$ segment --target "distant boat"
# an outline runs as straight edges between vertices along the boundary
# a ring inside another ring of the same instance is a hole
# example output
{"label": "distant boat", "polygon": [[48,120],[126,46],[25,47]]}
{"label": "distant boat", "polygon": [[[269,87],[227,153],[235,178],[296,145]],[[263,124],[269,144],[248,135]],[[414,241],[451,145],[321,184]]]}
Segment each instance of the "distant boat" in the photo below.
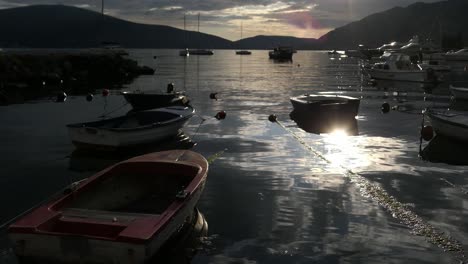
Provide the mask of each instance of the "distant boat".
{"label": "distant boat", "polygon": [[92,48],[88,49],[89,54],[90,53],[97,54],[102,54],[119,55],[123,56],[125,55],[129,55],[129,53],[119,44],[115,42],[103,42],[100,47],[96,48]]}
{"label": "distant boat", "polygon": [[160,140],[178,135],[185,124],[193,115],[195,111],[191,106],[171,106],[167,107],[150,110],[130,113],[127,115],[99,121],[71,124],[67,125],[70,137],[72,141],[77,147],[84,148],[94,148],[106,150],[110,150],[134,146],[158,141]]}
{"label": "distant boat", "polygon": [[[206,49],[187,49],[179,51],[179,55],[181,56],[198,55],[214,55],[214,53],[212,50]],[[198,14],[198,33],[200,33],[200,14]],[[184,28],[185,26],[185,15],[184,17]],[[200,36],[200,34],[197,35]]]}
{"label": "distant boat", "polygon": [[280,46],[276,48],[274,48],[274,50],[269,52],[269,57],[270,59],[279,60],[292,60],[293,55],[294,51],[292,47]]}
{"label": "distant boat", "polygon": [[41,260],[47,263],[118,263],[122,264],[145,263],[171,238],[176,236],[196,213],[195,207],[204,189],[208,171],[208,161],[198,153],[187,150],[171,150],[138,156],[111,166],[82,181],[73,184],[64,192],[15,221],[8,229],[8,235],[19,258],[35,262]]}
{"label": "distant boat", "polygon": [[336,55],[341,54],[335,50],[331,50],[333,51],[328,51],[328,54],[331,55]]}
{"label": "distant boat", "polygon": [[[236,55],[251,55],[252,53],[251,51],[245,50],[238,50],[234,53],[236,53]],[[241,24],[241,35],[240,42],[243,38],[243,31],[242,22]]]}
{"label": "distant boat", "polygon": [[450,85],[450,90],[452,94],[455,98],[457,100],[468,100],[468,87],[456,87],[452,85]]}
{"label": "distant boat", "polygon": [[464,111],[456,111],[452,110],[444,111],[438,111],[431,109],[425,112],[428,117],[436,133],[453,139],[468,142],[468,112]]}
{"label": "distant boat", "polygon": [[344,117],[351,117],[353,118],[358,115],[360,100],[359,98],[337,95],[308,94],[290,98],[294,111],[302,113],[308,113],[311,115],[338,115]]}
{"label": "distant boat", "polygon": [[124,97],[127,102],[131,104],[134,111],[139,111],[170,106],[179,105],[188,105],[189,100],[184,91],[175,91],[171,90],[168,85],[168,91],[165,93],[158,91],[124,91],[121,93]]}

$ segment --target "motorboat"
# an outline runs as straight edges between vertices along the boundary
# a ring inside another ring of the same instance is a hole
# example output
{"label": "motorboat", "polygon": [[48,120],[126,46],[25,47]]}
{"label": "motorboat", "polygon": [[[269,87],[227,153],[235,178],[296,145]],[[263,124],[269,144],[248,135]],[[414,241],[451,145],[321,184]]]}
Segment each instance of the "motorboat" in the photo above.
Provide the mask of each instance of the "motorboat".
{"label": "motorboat", "polygon": [[461,141],[468,141],[468,112],[464,111],[446,110],[440,111],[432,109],[428,109],[425,114],[429,117],[432,126],[436,133],[444,136],[450,138]]}
{"label": "motorboat", "polygon": [[189,102],[189,98],[186,96],[184,91],[175,91],[168,88],[166,93],[158,91],[150,90],[152,91],[125,91],[121,92],[125,99],[132,107],[134,111],[141,111],[151,109],[164,107],[178,105],[187,105]]}
{"label": "motorboat", "polygon": [[132,112],[126,115],[118,117],[91,122],[71,124],[67,125],[70,138],[75,145],[80,148],[95,148],[105,150],[112,150],[155,142],[168,138],[177,136],[185,124],[193,115],[195,111],[191,106],[169,106],[171,107],[160,108],[151,110]]}
{"label": "motorboat", "polygon": [[338,115],[344,117],[351,117],[353,118],[358,115],[359,107],[360,103],[360,99],[354,97],[338,95],[320,94],[306,94],[299,96],[290,98],[293,107],[296,112],[303,112],[308,113],[312,115],[325,115],[334,116]]}
{"label": "motorboat", "polygon": [[280,46],[276,48],[274,48],[274,50],[269,52],[269,57],[270,59],[281,60],[292,60],[293,54],[293,49],[292,47]]}
{"label": "motorboat", "polygon": [[183,49],[185,50],[180,50],[179,52],[179,56],[189,56],[190,54],[189,49]]}
{"label": "motorboat", "polygon": [[365,70],[370,76],[372,78],[378,80],[408,81],[409,82],[433,82],[437,81],[435,74],[430,74],[434,72],[424,71],[418,64],[413,64],[408,55],[399,53],[393,53],[383,62],[379,62],[374,64],[369,68]]}
{"label": "motorboat", "polygon": [[457,100],[468,100],[468,87],[455,87],[457,86],[450,85],[449,87],[452,94],[455,98]]}
{"label": "motorboat", "polygon": [[236,55],[251,55],[252,53],[251,51],[245,50],[237,50],[236,53]]}
{"label": "motorboat", "polygon": [[188,150],[171,150],[138,156],[111,166],[86,179],[71,185],[67,189],[18,219],[8,227],[8,236],[12,243],[15,254],[23,261],[43,261],[47,263],[118,263],[122,264],[145,263],[170,239],[178,234],[193,218],[195,207],[203,191],[207,177],[208,162],[202,155]]}

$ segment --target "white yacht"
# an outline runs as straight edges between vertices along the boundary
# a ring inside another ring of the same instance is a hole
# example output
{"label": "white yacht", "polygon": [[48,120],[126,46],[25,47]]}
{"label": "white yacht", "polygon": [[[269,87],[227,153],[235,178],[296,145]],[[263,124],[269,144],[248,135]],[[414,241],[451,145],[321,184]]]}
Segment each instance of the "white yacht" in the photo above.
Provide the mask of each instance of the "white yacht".
{"label": "white yacht", "polygon": [[413,82],[432,82],[434,76],[428,76],[427,72],[422,69],[419,65],[411,63],[410,56],[405,54],[397,53],[392,53],[387,57],[386,61],[373,64],[370,68],[366,69],[371,78],[378,80],[408,81]]}
{"label": "white yacht", "polygon": [[448,61],[468,61],[468,48],[464,48],[455,52],[447,52],[445,55],[445,59]]}

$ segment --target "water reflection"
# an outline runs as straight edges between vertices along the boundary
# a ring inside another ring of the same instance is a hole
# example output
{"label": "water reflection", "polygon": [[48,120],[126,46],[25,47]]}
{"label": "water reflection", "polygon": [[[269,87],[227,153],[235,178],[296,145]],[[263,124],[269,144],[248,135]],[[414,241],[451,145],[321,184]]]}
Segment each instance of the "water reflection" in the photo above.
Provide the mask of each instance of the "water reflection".
{"label": "water reflection", "polygon": [[440,135],[436,135],[422,151],[420,154],[423,159],[431,162],[440,163],[445,163],[455,165],[468,165],[468,157],[466,154],[468,147],[468,143],[456,140]]}
{"label": "water reflection", "polygon": [[298,126],[305,131],[311,133],[319,134],[326,133],[343,133],[347,135],[358,135],[358,129],[357,120],[353,117],[349,117],[349,115],[329,114],[324,113],[319,115],[302,111],[293,110],[290,114],[290,118],[295,121]]}

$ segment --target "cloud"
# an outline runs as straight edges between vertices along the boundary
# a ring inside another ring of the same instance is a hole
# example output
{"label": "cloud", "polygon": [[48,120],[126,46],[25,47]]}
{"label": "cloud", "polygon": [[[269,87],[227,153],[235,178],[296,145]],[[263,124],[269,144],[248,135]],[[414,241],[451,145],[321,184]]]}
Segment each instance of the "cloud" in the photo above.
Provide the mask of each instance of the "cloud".
{"label": "cloud", "polygon": [[[196,30],[197,13],[201,13],[202,31],[230,39],[237,39],[239,35],[237,31],[241,22],[243,21],[246,37],[260,34],[275,35],[291,35],[304,37],[317,37],[328,31],[353,21],[361,19],[370,14],[386,10],[395,6],[405,6],[422,0],[272,0],[111,0],[106,0],[105,5],[106,14],[137,22],[155,24],[162,24],[182,28],[184,14],[186,14],[188,30]],[[0,0],[0,8],[6,8],[36,4],[62,4],[76,6],[100,12],[101,6],[101,0]],[[436,2],[440,0],[423,0],[423,2]]]}

